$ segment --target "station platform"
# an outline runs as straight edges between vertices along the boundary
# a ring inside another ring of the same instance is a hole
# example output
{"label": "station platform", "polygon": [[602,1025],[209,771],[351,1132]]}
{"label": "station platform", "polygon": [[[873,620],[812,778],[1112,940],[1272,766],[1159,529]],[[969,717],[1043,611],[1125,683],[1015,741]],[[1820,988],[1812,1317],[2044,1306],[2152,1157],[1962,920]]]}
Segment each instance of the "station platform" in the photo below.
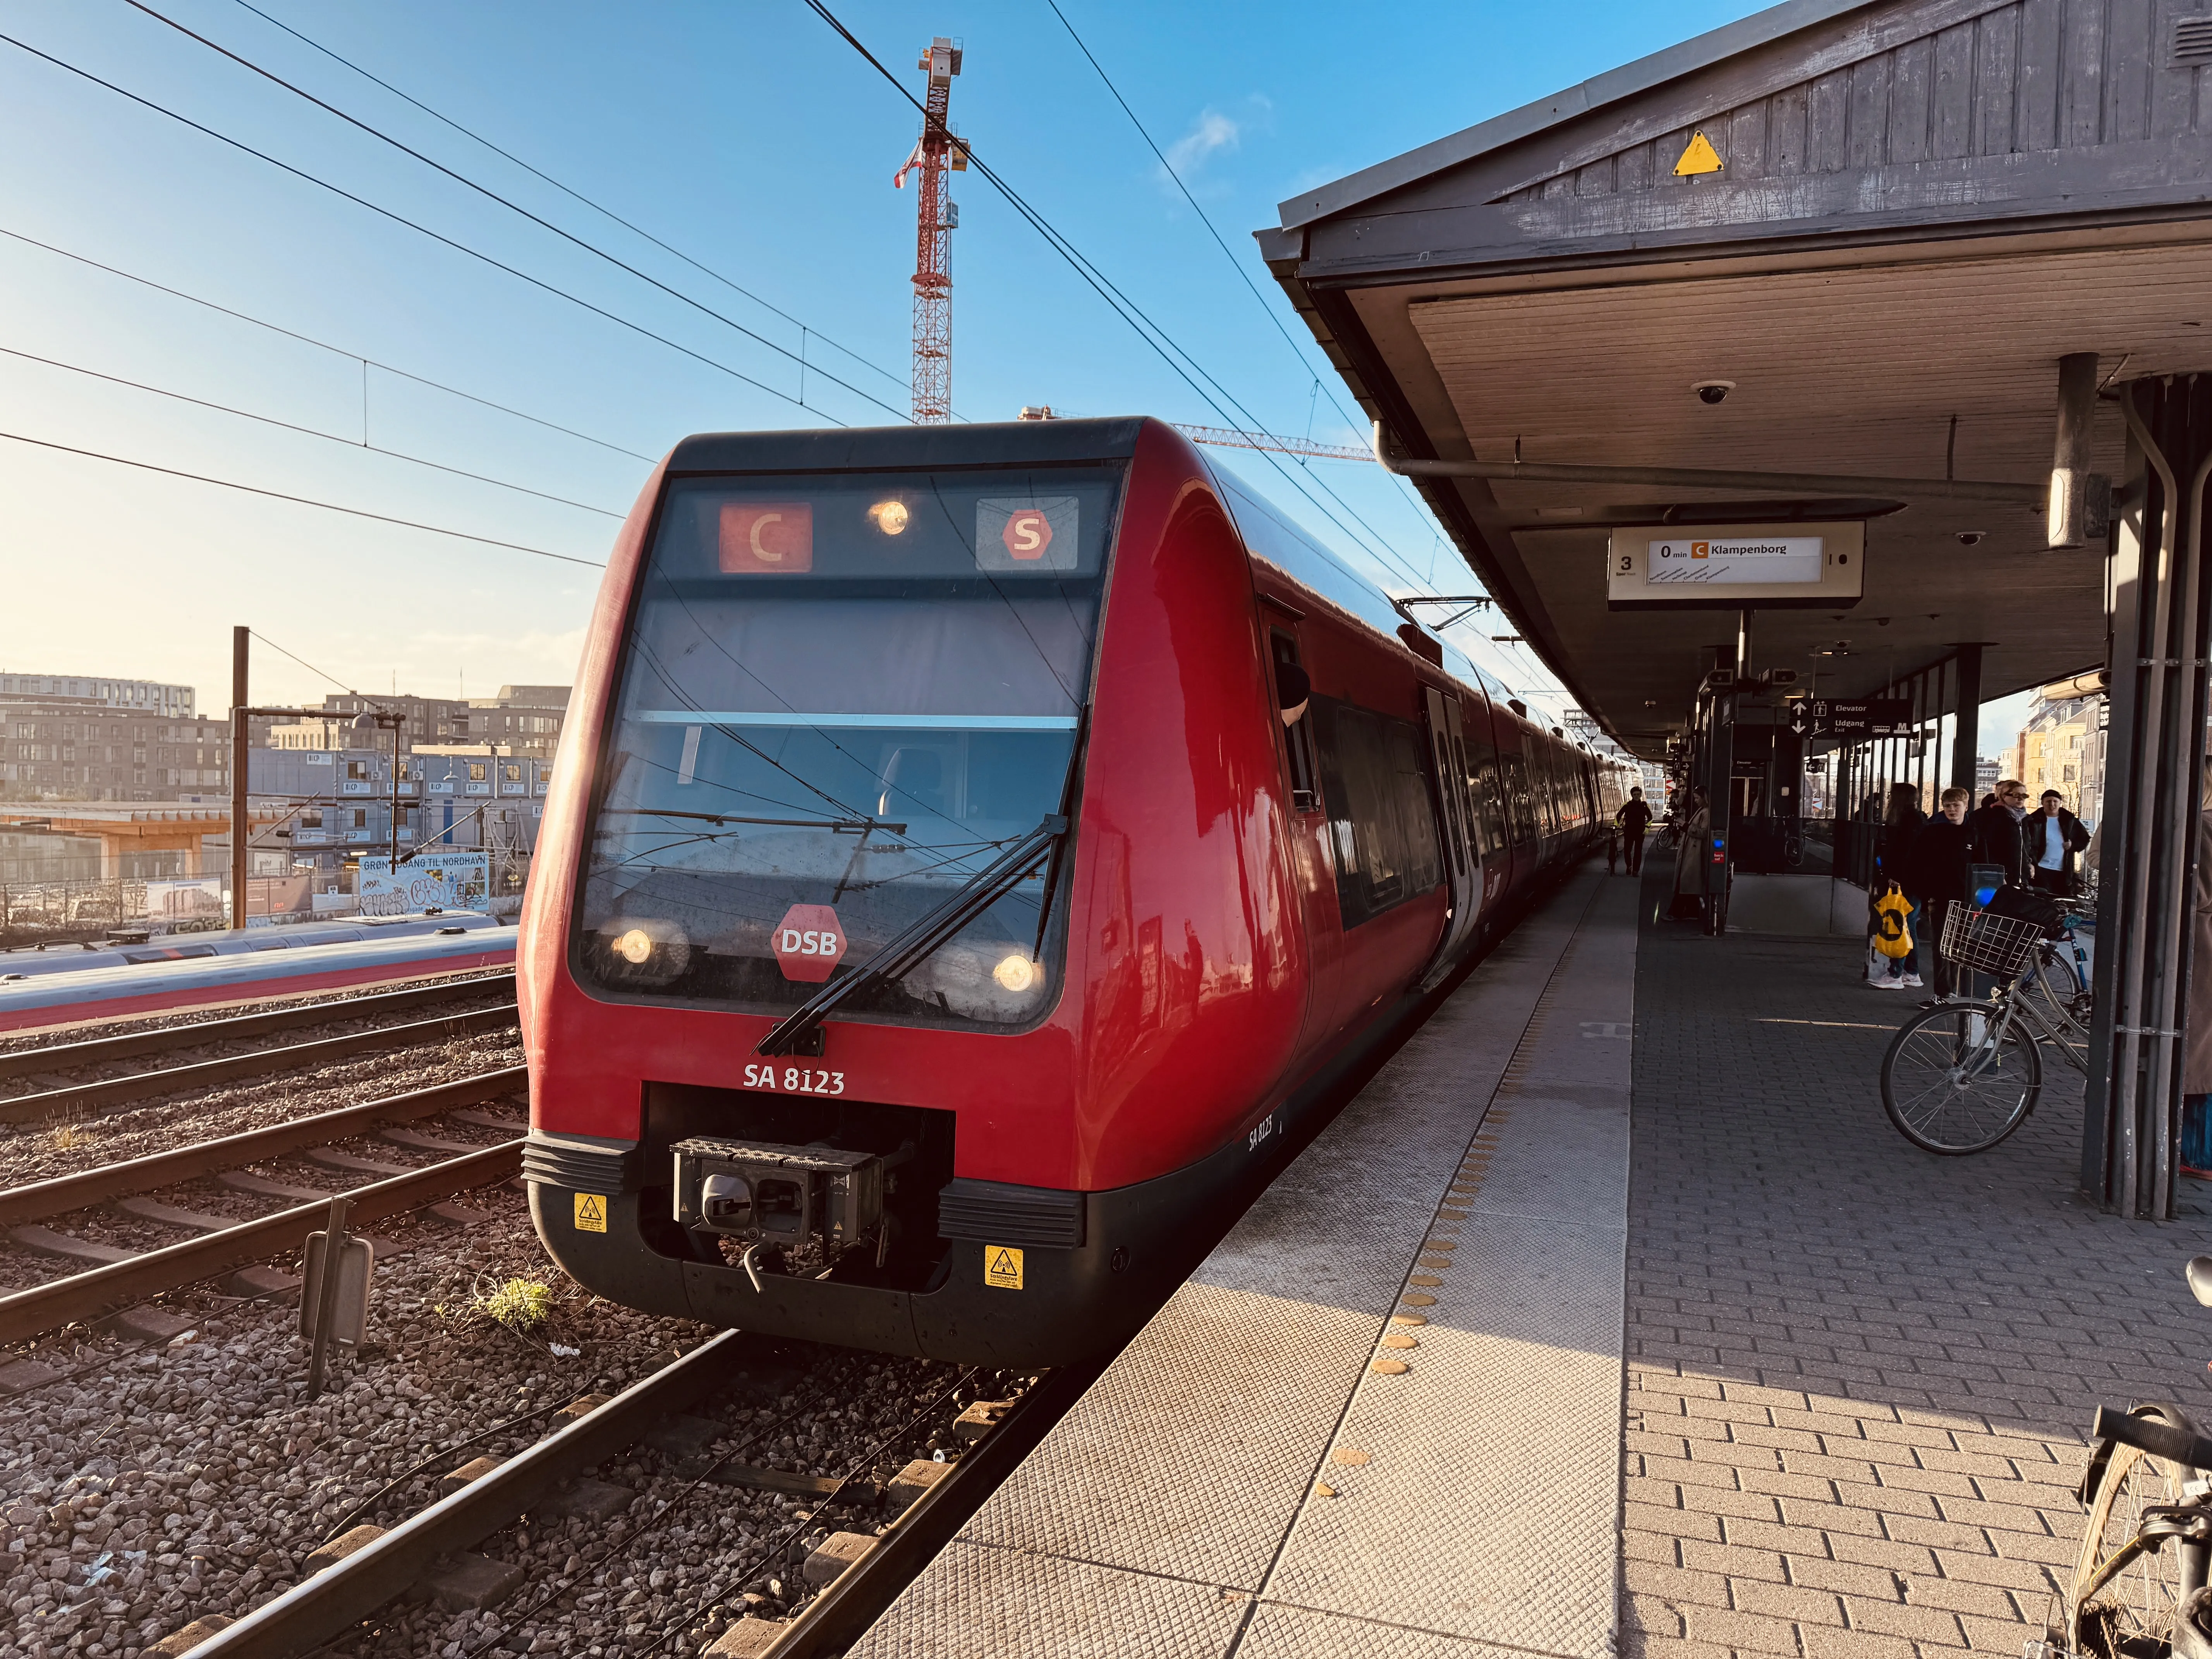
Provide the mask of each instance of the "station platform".
{"label": "station platform", "polygon": [[1611,1655],[1636,1659],[1923,1659],[1967,1650],[2015,1654],[2041,1630],[2077,1552],[2082,1436],[2097,1405],[2163,1399],[2212,1424],[2212,1317],[2188,1296],[2180,1266],[2212,1243],[2204,1188],[2185,1182],[2183,1219],[2167,1227],[2118,1221],[2078,1199],[2079,1090],[2054,1086],[2019,1133],[1987,1155],[1939,1159],[1910,1147],[1881,1115],[1875,1067],[1910,999],[1862,985],[1860,939],[1700,933],[1662,921],[1668,860],[1650,859],[1645,880],[1578,874],[1494,952],[1291,1167],[853,1652],[873,1659],[997,1656]]}
{"label": "station platform", "polygon": [[1447,1651],[1469,1641],[1596,1659],[1612,1651],[1616,1602],[1624,1267],[1637,892],[1633,883],[1582,873],[1507,938],[1285,1172],[859,1646],[855,1656],[1322,1654]]}

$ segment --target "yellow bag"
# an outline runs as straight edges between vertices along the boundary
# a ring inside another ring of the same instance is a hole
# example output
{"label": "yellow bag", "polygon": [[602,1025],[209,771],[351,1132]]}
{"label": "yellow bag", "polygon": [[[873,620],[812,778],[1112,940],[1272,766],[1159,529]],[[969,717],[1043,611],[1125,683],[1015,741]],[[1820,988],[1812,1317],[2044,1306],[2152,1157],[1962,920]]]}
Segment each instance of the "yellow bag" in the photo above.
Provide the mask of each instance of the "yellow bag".
{"label": "yellow bag", "polygon": [[1883,956],[1899,960],[1911,953],[1916,947],[1907,923],[1910,904],[1893,881],[1874,904],[1875,927],[1873,941],[1874,948]]}

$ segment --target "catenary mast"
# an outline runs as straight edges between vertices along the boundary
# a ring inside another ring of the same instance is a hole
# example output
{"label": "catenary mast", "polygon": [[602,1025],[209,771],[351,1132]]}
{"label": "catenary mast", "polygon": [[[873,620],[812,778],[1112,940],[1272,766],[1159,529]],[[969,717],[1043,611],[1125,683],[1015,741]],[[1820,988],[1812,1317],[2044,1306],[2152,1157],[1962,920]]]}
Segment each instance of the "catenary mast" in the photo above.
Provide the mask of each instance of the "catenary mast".
{"label": "catenary mast", "polygon": [[908,172],[920,170],[917,220],[917,266],[914,277],[914,361],[912,380],[913,420],[921,423],[942,423],[951,419],[951,281],[949,274],[949,233],[957,226],[957,206],[950,198],[949,171],[965,171],[969,157],[964,144],[951,134],[946,124],[951,79],[961,71],[963,51],[948,37],[935,37],[917,65],[928,74],[924,128],[917,146],[894,178],[895,186],[902,188]]}

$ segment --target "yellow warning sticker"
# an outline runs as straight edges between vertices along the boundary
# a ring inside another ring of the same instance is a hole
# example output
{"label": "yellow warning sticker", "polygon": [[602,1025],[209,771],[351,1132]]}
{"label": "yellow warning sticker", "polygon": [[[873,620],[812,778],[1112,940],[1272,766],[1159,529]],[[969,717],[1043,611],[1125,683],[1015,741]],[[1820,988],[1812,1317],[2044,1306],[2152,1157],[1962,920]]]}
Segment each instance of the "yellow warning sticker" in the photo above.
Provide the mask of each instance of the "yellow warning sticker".
{"label": "yellow warning sticker", "polygon": [[604,1233],[607,1232],[606,1200],[604,1195],[579,1193],[574,1195],[574,1224],[576,1231]]}
{"label": "yellow warning sticker", "polygon": [[1686,149],[1672,170],[1676,176],[1698,176],[1713,173],[1723,170],[1724,164],[1714,147],[1701,129],[1693,132]]}
{"label": "yellow warning sticker", "polygon": [[1024,1289],[1024,1251],[1018,1248],[986,1245],[984,1249],[986,1285],[992,1287],[1019,1291]]}

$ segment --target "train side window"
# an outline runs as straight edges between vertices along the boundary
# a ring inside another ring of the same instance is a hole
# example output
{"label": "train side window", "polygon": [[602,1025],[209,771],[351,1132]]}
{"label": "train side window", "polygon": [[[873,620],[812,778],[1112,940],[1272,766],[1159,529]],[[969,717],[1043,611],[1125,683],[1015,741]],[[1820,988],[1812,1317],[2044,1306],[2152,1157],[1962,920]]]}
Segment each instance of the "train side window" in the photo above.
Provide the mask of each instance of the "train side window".
{"label": "train side window", "polygon": [[1507,846],[1503,792],[1498,751],[1494,744],[1474,735],[1466,738],[1466,767],[1473,811],[1475,842],[1479,856],[1486,860],[1503,852]]}
{"label": "train side window", "polygon": [[1435,887],[1443,880],[1420,731],[1412,725],[1349,705],[1316,697],[1313,714],[1343,925],[1349,929]]}
{"label": "train side window", "polygon": [[1527,845],[1536,834],[1535,805],[1530,792],[1528,772],[1525,759],[1518,751],[1508,750],[1501,758],[1510,843],[1516,848]]}
{"label": "train side window", "polygon": [[[1284,741],[1294,810],[1302,813],[1320,809],[1311,729],[1314,723],[1310,708],[1308,715],[1284,729]],[[1271,659],[1274,667],[1301,665],[1298,646],[1295,637],[1282,629],[1270,629]]]}

